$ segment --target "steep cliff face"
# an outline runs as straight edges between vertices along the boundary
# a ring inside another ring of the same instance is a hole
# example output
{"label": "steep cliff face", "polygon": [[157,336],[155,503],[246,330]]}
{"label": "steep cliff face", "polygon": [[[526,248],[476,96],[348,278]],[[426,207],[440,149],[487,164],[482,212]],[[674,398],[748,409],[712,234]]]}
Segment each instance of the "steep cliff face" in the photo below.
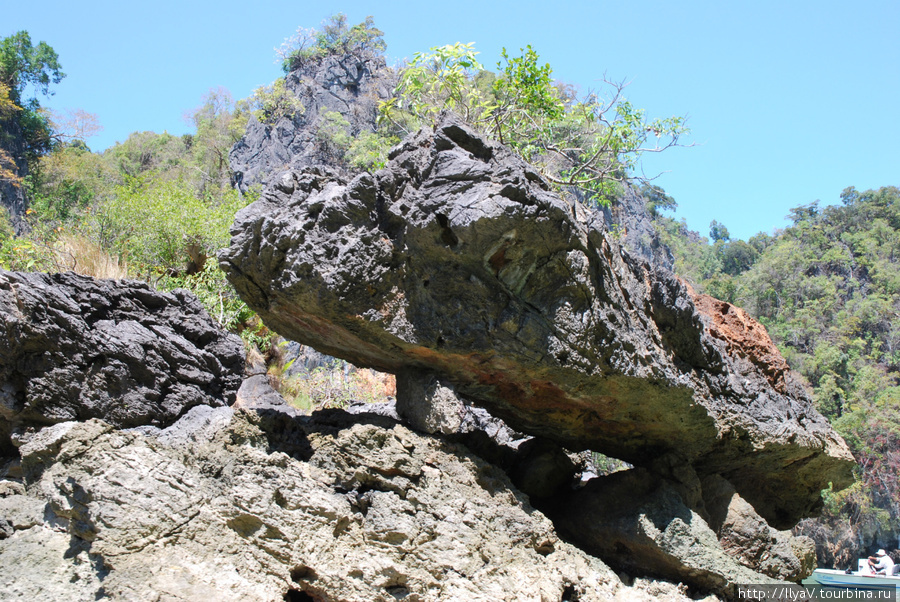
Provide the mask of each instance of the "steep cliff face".
{"label": "steep cliff face", "polygon": [[323,145],[322,139],[317,135],[327,112],[336,112],[348,121],[350,136],[356,136],[362,131],[375,130],[378,102],[390,97],[396,81],[393,71],[387,68],[383,58],[361,57],[352,54],[342,55],[330,55],[302,66],[285,77],[285,89],[303,104],[303,109],[291,118],[282,116],[273,123],[264,123],[252,118],[243,138],[235,145],[229,156],[237,185],[243,192],[255,184],[262,184],[274,173],[288,167],[297,168],[313,165],[335,165],[334,159]]}
{"label": "steep cliff face", "polygon": [[[2,167],[9,170],[15,174],[17,178],[23,178],[28,175],[27,164],[25,160],[25,147],[19,124],[13,119],[0,119],[0,159],[4,159]],[[0,208],[5,209],[16,231],[20,232],[24,225],[23,220],[27,206],[22,183],[0,177]]]}
{"label": "steep cliff face", "polygon": [[[506,150],[451,119],[411,137],[393,151],[389,168],[346,181],[322,168],[283,172],[257,202],[237,215],[231,247],[220,256],[221,265],[243,298],[280,334],[361,365],[392,372],[431,372],[454,384],[458,393],[507,421],[515,429],[555,441],[572,450],[591,449],[644,466],[684,464],[701,475],[722,474],[766,518],[781,529],[817,510],[822,488],[849,484],[853,462],[845,444],[813,407],[807,393],[793,375],[758,355],[749,335],[721,317],[737,308],[696,303],[688,287],[668,272],[642,263],[607,236],[602,217],[556,196],[533,169]],[[750,331],[765,330],[744,316],[739,321]]]}

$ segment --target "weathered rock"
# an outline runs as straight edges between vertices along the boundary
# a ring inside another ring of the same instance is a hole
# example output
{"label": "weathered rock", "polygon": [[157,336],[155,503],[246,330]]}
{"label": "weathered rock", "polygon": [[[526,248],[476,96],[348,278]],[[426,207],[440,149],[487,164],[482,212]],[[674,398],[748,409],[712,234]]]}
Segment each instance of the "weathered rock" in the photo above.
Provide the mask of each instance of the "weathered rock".
{"label": "weathered rock", "polygon": [[615,568],[631,574],[651,575],[678,580],[699,588],[729,597],[736,595],[735,585],[774,583],[778,582],[742,565],[719,544],[715,533],[698,513],[687,506],[679,492],[680,487],[644,469],[637,468],[590,480],[584,488],[559,497],[546,511],[563,534],[580,547],[605,559]]}
{"label": "weathered rock", "polygon": [[759,324],[740,319],[744,333],[722,328],[721,314],[737,310],[730,305],[701,304],[682,281],[633,258],[604,234],[603,217],[557,197],[531,166],[451,118],[406,140],[392,152],[389,168],[345,182],[325,167],[283,172],[255,203],[237,215],[230,248],[220,254],[220,263],[243,298],[281,335],[359,365],[396,373],[411,369],[431,373],[517,430],[550,439],[571,450],[592,449],[637,465],[651,466],[662,454],[689,467],[699,475],[722,474],[775,527],[787,527],[820,507],[820,491],[831,482],[838,489],[851,482],[852,459],[845,444],[817,412],[799,381],[777,364],[777,352]]}
{"label": "weathered rock", "polygon": [[100,417],[117,427],[168,426],[193,407],[200,405],[222,406],[232,403],[242,378],[244,354],[240,339],[221,330],[189,292],[178,290],[168,294],[160,293],[141,282],[96,280],[71,273],[49,275],[0,271],[0,456],[13,454],[11,434],[20,442],[27,439],[28,430],[60,422]]}
{"label": "weathered rock", "polygon": [[[17,119],[12,118],[0,119],[0,166],[9,170],[16,176],[23,179],[28,175],[28,166],[26,158],[26,148],[22,128]],[[26,229],[27,225],[24,219],[27,207],[27,201],[25,195],[25,189],[21,181],[16,181],[5,177],[0,179],[0,218],[6,213],[16,233],[21,233]]]}
{"label": "weathered rock", "polygon": [[565,487],[571,485],[577,472],[576,465],[563,449],[556,444],[548,440],[540,438],[533,438],[518,445],[516,457],[510,471],[510,475],[513,482],[518,488],[533,498],[546,498],[552,496]]}
{"label": "weathered rock", "polygon": [[[367,601],[410,600],[651,600],[655,591],[672,600],[687,600],[684,590],[669,584],[643,582],[636,588],[626,588],[605,564],[558,539],[549,520],[532,508],[501,471],[466,453],[466,449],[395,426],[389,428],[363,423],[347,426],[355,417],[344,415],[342,428],[332,427],[339,412],[323,412],[324,424],[311,417],[292,420],[310,443],[307,460],[268,450],[279,445],[285,431],[262,431],[263,416],[242,411],[211,440],[173,446],[135,431],[117,431],[100,421],[60,424],[44,430],[21,448],[27,472],[27,496],[13,495],[35,511],[17,511],[13,535],[0,540],[0,565],[19,567],[4,574],[4,590],[11,599],[38,599],[55,594],[64,599],[269,600],[298,599]],[[0,515],[12,508],[0,501]]]}
{"label": "weathered rock", "polygon": [[324,113],[338,113],[347,121],[347,134],[354,137],[365,131],[375,131],[378,103],[390,97],[396,84],[396,76],[393,70],[387,69],[383,57],[352,54],[330,55],[303,65],[286,76],[284,84],[286,92],[293,95],[304,107],[292,117],[281,117],[274,123],[263,123],[252,117],[243,137],[231,150],[229,160],[238,186],[243,192],[255,184],[265,183],[270,177],[289,166],[336,165],[340,162],[329,147],[327,138],[319,135],[321,125],[327,122]]}
{"label": "weathered rock", "polygon": [[452,383],[442,382],[431,374],[414,371],[404,371],[398,375],[397,392],[397,411],[412,427],[430,434],[439,433],[447,435],[460,432],[466,412],[466,404],[457,396]]}
{"label": "weathered rock", "polygon": [[282,395],[273,388],[266,373],[251,376],[244,380],[237,393],[236,400],[233,407],[237,409],[268,410],[275,410],[293,416],[301,415],[299,411],[287,404]]}
{"label": "weathered rock", "polygon": [[652,265],[669,270],[674,270],[675,259],[671,251],[662,241],[646,208],[646,200],[637,189],[631,186],[625,186],[622,193],[611,206],[600,208],[610,231],[629,252]]}
{"label": "weathered rock", "polygon": [[786,581],[799,582],[809,576],[816,567],[815,544],[809,537],[794,537],[790,531],[779,531],[771,528],[746,501],[739,496],[732,485],[720,477],[711,476],[703,481],[704,506],[709,516],[710,527],[714,530],[724,550],[743,565],[774,578]]}

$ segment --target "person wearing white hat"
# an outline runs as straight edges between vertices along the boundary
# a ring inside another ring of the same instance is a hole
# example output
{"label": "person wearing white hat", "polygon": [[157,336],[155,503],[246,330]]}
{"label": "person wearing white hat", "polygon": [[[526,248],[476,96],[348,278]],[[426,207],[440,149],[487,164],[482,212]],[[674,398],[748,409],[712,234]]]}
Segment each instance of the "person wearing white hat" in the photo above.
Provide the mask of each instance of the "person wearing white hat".
{"label": "person wearing white hat", "polygon": [[884,549],[879,549],[875,556],[870,556],[868,559],[868,565],[873,574],[880,575],[893,575],[894,562],[890,556],[886,553]]}

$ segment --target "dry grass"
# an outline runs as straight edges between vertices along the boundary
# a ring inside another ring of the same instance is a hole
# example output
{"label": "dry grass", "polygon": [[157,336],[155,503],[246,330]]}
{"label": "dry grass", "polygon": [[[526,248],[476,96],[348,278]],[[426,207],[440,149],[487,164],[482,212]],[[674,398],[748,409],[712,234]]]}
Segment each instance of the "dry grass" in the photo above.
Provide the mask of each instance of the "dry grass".
{"label": "dry grass", "polygon": [[59,238],[54,251],[60,270],[70,270],[83,275],[104,279],[121,279],[127,277],[127,265],[117,257],[109,254],[97,244],[84,237],[71,234],[62,234]]}

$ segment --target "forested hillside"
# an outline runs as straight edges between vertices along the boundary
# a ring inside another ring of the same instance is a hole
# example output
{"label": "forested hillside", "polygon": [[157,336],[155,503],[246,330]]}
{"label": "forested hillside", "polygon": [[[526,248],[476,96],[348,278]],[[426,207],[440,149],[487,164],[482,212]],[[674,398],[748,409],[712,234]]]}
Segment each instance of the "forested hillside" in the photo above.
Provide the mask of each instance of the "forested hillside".
{"label": "forested hillside", "polygon": [[842,192],[838,204],[821,207],[819,201],[791,209],[791,226],[770,236],[762,232],[747,241],[731,240],[725,226],[712,222],[709,239],[702,238],[671,218],[656,216],[657,228],[676,255],[676,271],[705,292],[744,307],[765,325],[792,367],[808,380],[820,412],[827,416],[850,445],[859,463],[858,481],[853,487],[829,497],[825,515],[817,521],[807,521],[801,528],[817,537],[821,550],[845,563],[874,545],[895,548],[900,524],[900,393],[898,374],[900,367],[900,188],[888,187],[861,192],[850,186]]}
{"label": "forested hillside", "polygon": [[[0,267],[20,270],[75,271],[100,277],[145,279],[161,289],[185,287],[196,293],[219,323],[243,334],[249,345],[259,342],[268,333],[225,281],[213,254],[227,243],[234,214],[257,197],[259,186],[238,188],[229,154],[250,127],[269,135],[280,124],[303,124],[314,157],[347,174],[383,166],[391,146],[447,109],[460,114],[471,126],[507,145],[532,163],[557,190],[601,209],[632,191],[634,169],[642,152],[676,146],[687,131],[682,118],[650,120],[620,96],[622,86],[610,85],[608,98],[578,98],[570,88],[552,80],[552,71],[529,46],[517,56],[504,50],[502,64],[493,72],[478,63],[473,45],[460,44],[431,48],[396,70],[377,60],[386,48],[371,19],[352,27],[339,15],[317,32],[297,38],[283,50],[285,77],[237,102],[223,89],[211,91],[190,114],[195,132],[184,136],[139,131],[104,152],[91,152],[82,132],[63,135],[34,102],[26,107],[17,90],[27,80],[45,88],[62,77],[55,53],[18,35],[15,47],[8,37],[0,48],[0,123],[6,124],[6,146],[0,145],[0,180],[24,193],[28,209],[15,212],[27,223],[17,235],[8,216],[0,216]],[[894,549],[900,529],[900,382],[900,189],[892,187],[863,192],[848,187],[834,206],[804,205],[792,210],[793,225],[773,235],[759,234],[746,241],[731,239],[724,225],[713,222],[708,240],[662,213],[676,204],[661,188],[645,185],[641,192],[661,238],[674,251],[676,272],[701,291],[743,307],[765,325],[792,367],[808,379],[818,406],[850,444],[859,463],[859,481],[849,489],[829,496],[825,516],[800,527],[817,538],[821,562],[844,562],[878,545]],[[383,70],[383,80],[395,86],[352,119],[324,106],[310,112],[292,91],[307,86],[324,60],[346,55]],[[10,130],[26,126],[25,146],[12,145]],[[13,62],[24,55],[31,63]]]}

